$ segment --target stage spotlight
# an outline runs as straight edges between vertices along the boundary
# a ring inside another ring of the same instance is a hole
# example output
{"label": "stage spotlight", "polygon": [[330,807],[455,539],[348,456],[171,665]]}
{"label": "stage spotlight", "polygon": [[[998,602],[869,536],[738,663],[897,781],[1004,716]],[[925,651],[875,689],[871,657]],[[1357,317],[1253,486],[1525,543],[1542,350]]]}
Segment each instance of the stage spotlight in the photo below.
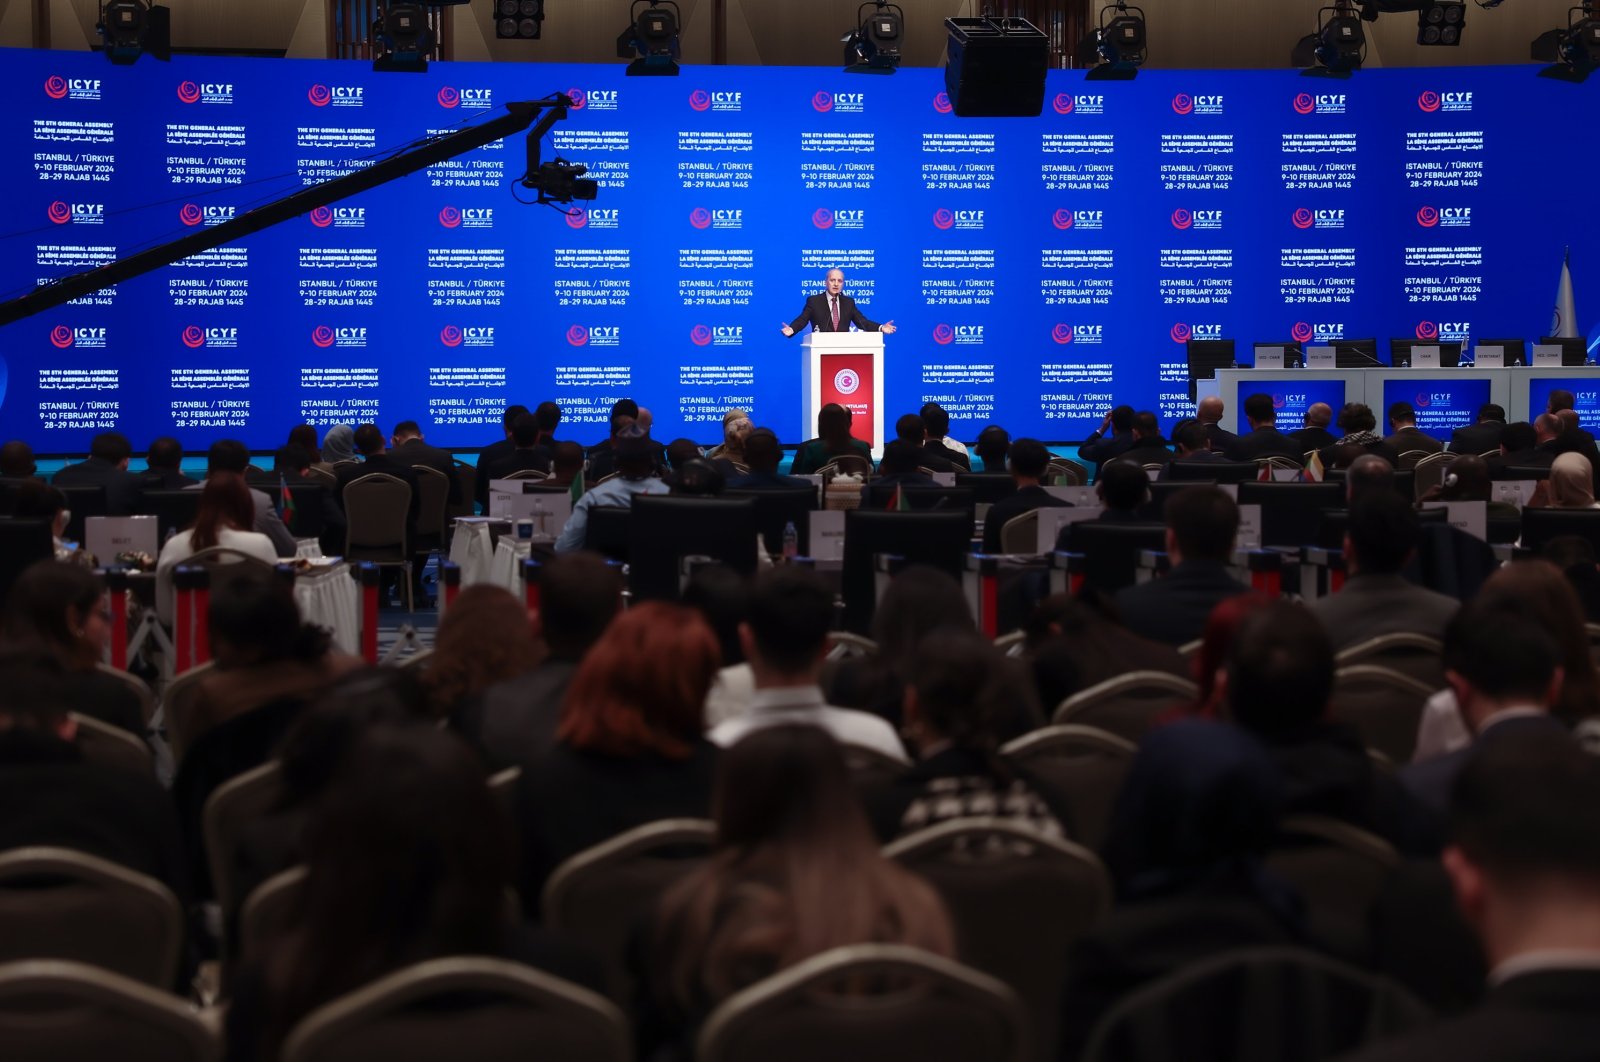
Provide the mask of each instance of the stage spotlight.
{"label": "stage spotlight", "polygon": [[151,6],[144,0],[112,0],[102,5],[97,29],[103,39],[103,49],[109,60],[120,65],[132,64],[142,55],[147,53],[162,61],[170,61],[170,10],[163,6]]}
{"label": "stage spotlight", "polygon": [[[634,0],[630,6],[631,23],[617,39],[618,58],[633,58],[625,72],[628,76],[677,76],[680,72],[676,59],[680,53],[679,31],[680,13],[677,4],[669,0]],[[647,5],[642,14],[633,15],[641,4]]]}
{"label": "stage spotlight", "polygon": [[1566,30],[1551,30],[1532,41],[1531,58],[1536,61],[1554,64],[1540,71],[1540,76],[1576,82],[1583,82],[1600,62],[1600,0],[1591,0],[1583,5],[1570,8],[1568,12],[1568,26]]}
{"label": "stage spotlight", "polygon": [[1442,2],[1428,2],[1418,11],[1418,29],[1417,44],[1427,46],[1459,46],[1465,20],[1465,3],[1460,0],[1442,0]]}
{"label": "stage spotlight", "polygon": [[409,72],[425,72],[428,64],[427,57],[435,45],[427,9],[421,3],[405,2],[390,2],[374,26],[374,35],[382,45],[383,52],[373,63],[374,71]]}
{"label": "stage spotlight", "polygon": [[544,16],[544,0],[495,0],[496,30],[496,39],[513,39],[532,40],[540,38]]}
{"label": "stage spotlight", "polygon": [[[1120,1],[1116,6],[1101,8],[1100,25],[1079,43],[1077,57],[1080,65],[1088,68],[1086,80],[1131,80],[1146,58],[1146,25],[1143,10]],[[1108,22],[1106,17],[1114,12],[1114,16]]]}
{"label": "stage spotlight", "polygon": [[[858,7],[856,28],[843,36],[845,73],[892,74],[901,61],[900,49],[904,31],[904,15],[900,7],[885,0],[869,0]],[[875,7],[872,13],[863,19],[862,11]]]}
{"label": "stage spotlight", "polygon": [[1305,73],[1326,76],[1344,76],[1361,68],[1365,51],[1364,29],[1361,24],[1365,11],[1360,16],[1346,4],[1338,7],[1325,7],[1318,11],[1319,30],[1298,42],[1291,54],[1291,65],[1308,68]]}

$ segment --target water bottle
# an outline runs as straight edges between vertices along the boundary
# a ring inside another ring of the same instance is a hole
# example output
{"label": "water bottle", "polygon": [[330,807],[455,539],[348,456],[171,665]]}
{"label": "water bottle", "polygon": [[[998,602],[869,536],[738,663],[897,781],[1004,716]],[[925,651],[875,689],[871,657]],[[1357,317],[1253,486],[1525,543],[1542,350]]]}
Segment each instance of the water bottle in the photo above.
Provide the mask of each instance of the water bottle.
{"label": "water bottle", "polygon": [[536,528],[536,533],[541,537],[547,536],[547,518],[548,514],[545,510],[541,499],[536,498],[534,503],[533,516]]}
{"label": "water bottle", "polygon": [[782,555],[785,560],[791,560],[798,556],[798,533],[793,521],[788,521],[785,526],[782,539]]}

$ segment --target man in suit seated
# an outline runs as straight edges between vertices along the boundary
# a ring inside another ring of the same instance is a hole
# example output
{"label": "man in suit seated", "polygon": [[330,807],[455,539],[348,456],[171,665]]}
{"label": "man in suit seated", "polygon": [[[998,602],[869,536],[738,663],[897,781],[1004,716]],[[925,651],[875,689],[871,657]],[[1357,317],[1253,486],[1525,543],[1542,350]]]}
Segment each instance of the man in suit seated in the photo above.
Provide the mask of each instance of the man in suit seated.
{"label": "man in suit seated", "polygon": [[488,465],[484,472],[490,480],[503,479],[517,472],[528,471],[549,472],[552,456],[549,449],[540,442],[541,433],[536,418],[531,414],[525,413],[518,416],[512,426],[512,449]]}
{"label": "man in suit seated", "polygon": [[897,439],[917,451],[918,465],[933,472],[950,473],[967,470],[966,466],[958,466],[944,446],[929,444],[926,426],[921,416],[917,414],[907,414],[897,419],[895,427]]}
{"label": "man in suit seated", "polygon": [[[270,496],[262,490],[252,487],[250,491],[255,513],[252,530],[266,534],[271,541],[279,557],[294,557],[298,551],[294,537],[283,523]],[[241,441],[220,438],[208,449],[207,476],[217,473],[233,473],[244,477],[250,465],[249,451]],[[197,483],[182,489],[189,490],[201,490],[204,483]]]}
{"label": "man in suit seated", "polygon": [[1154,413],[1149,411],[1140,411],[1133,416],[1131,423],[1132,445],[1125,451],[1123,456],[1141,465],[1157,464],[1164,465],[1172,460],[1173,454],[1162,437],[1158,421]]}
{"label": "man in suit seated", "polygon": [[33,451],[28,444],[19,440],[12,440],[0,445],[0,478],[31,478],[36,476],[37,468]]}
{"label": "man in suit seated", "polygon": [[971,472],[970,456],[965,445],[948,437],[949,425],[949,415],[938,403],[929,401],[918,411],[923,420],[927,435],[927,445],[955,465],[958,472]]}
{"label": "man in suit seated", "polygon": [[744,454],[749,473],[727,478],[726,489],[780,489],[789,488],[812,489],[812,481],[779,474],[778,469],[782,456],[782,447],[774,432],[766,428],[756,428],[745,438]]}
{"label": "man in suit seated", "polygon": [[1227,494],[1212,486],[1194,486],[1177,492],[1165,502],[1166,550],[1173,566],[1165,576],[1121,590],[1115,600],[1124,625],[1139,636],[1177,646],[1198,639],[1213,608],[1223,600],[1248,592],[1250,588],[1233,578],[1227,571],[1239,524],[1239,508]]}
{"label": "man in suit seated", "polygon": [[141,490],[147,489],[162,490],[180,490],[199,482],[183,474],[180,468],[183,454],[182,445],[173,437],[159,437],[150,443],[147,453],[147,470],[138,477]]}
{"label": "man in suit seated", "polygon": [[433,469],[446,477],[448,485],[448,502],[453,506],[461,501],[461,490],[456,474],[454,460],[448,452],[426,443],[419,425],[414,420],[405,420],[396,425],[390,440],[390,453],[400,462]]}
{"label": "man in suit seated", "polygon": [[518,404],[506,406],[502,418],[503,437],[481,449],[478,456],[474,489],[477,501],[486,513],[488,504],[489,478],[486,473],[490,464],[508,454],[515,447],[512,438],[512,426],[518,416],[524,415],[529,412],[526,406]]}
{"label": "man in suit seated", "polygon": [[1205,426],[1196,420],[1190,420],[1178,426],[1173,433],[1175,452],[1171,463],[1215,463],[1227,461],[1225,457],[1210,448],[1206,433]]}
{"label": "man in suit seated", "polygon": [[1422,451],[1429,454],[1441,452],[1444,448],[1442,443],[1419,430],[1415,425],[1415,410],[1409,402],[1399,401],[1390,405],[1387,416],[1392,430],[1384,442],[1399,456],[1412,451]]}
{"label": "man in suit seated", "polygon": [[879,325],[865,317],[851,297],[842,294],[844,280],[842,270],[835,268],[825,274],[825,291],[811,296],[806,301],[800,314],[794,321],[781,325],[781,331],[786,337],[795,335],[809,324],[815,332],[848,332],[852,324],[861,331],[881,332],[885,335],[893,334],[897,329],[892,320]]}
{"label": "man in suit seated", "polygon": [[1591,448],[1595,445],[1595,436],[1579,426],[1575,405],[1575,396],[1570,390],[1554,389],[1550,392],[1546,411],[1563,419],[1563,430],[1574,434]]}
{"label": "man in suit seated", "polygon": [[1007,471],[1007,460],[1011,439],[1008,431],[997,425],[990,425],[981,431],[976,441],[975,449],[983,464],[983,473],[998,473]]}
{"label": "man in suit seated", "polygon": [[91,440],[89,456],[85,461],[62,468],[50,479],[53,486],[101,486],[105,488],[107,516],[123,516],[135,514],[139,507],[141,490],[138,477],[128,471],[132,451],[128,439],[119,432],[110,431],[98,434]]}
{"label": "man in suit seated", "polygon": [[937,487],[937,482],[932,477],[921,471],[922,451],[903,439],[896,439],[885,446],[878,473],[870,482],[870,489],[873,497],[891,495],[893,487]]}
{"label": "man in suit seated", "polygon": [[1078,450],[1082,460],[1096,468],[1122,455],[1133,446],[1132,421],[1135,412],[1131,406],[1120,405],[1113,408],[1107,415],[1100,428],[1091,433]]}
{"label": "man in suit seated", "polygon": [[1549,467],[1553,462],[1555,454],[1549,446],[1541,446],[1541,442],[1549,443],[1556,436],[1548,434],[1542,439],[1538,428],[1527,422],[1511,422],[1502,429],[1499,444],[1499,454],[1485,459],[1492,473],[1510,466]]}
{"label": "man in suit seated", "polygon": [[1017,486],[1015,493],[993,504],[988,511],[984,523],[984,552],[992,554],[1003,552],[1002,533],[1005,523],[1019,516],[1040,508],[1070,506],[1067,502],[1048,493],[1041,484],[1050,460],[1050,453],[1042,443],[1030,438],[1020,438],[1011,444],[1009,456],[1009,471]]}
{"label": "man in suit seated", "polygon": [[1438,640],[1460,605],[1456,599],[1409,582],[1400,572],[1415,550],[1421,534],[1416,510],[1394,490],[1371,490],[1357,495],[1352,503],[1344,540],[1344,557],[1348,577],[1341,592],[1316,600],[1309,607],[1323,624],[1336,651],[1380,635],[1397,632],[1420,633]]}
{"label": "man in suit seated", "polygon": [[1301,462],[1304,452],[1294,440],[1276,429],[1276,412],[1271,394],[1257,393],[1247,397],[1243,405],[1245,417],[1252,430],[1248,434],[1237,437],[1227,446],[1224,452],[1228,459],[1234,461],[1251,461],[1279,455]]}
{"label": "man in suit seated", "polygon": [[614,456],[618,475],[592,488],[578,500],[554,547],[558,553],[584,549],[590,510],[597,507],[630,508],[635,494],[668,494],[671,487],[655,475],[656,466],[651,440],[631,422],[613,437],[610,449]]}
{"label": "man in suit seated", "polygon": [[1496,450],[1499,446],[1501,435],[1506,426],[1506,416],[1504,408],[1494,403],[1488,403],[1479,408],[1476,423],[1455,429],[1452,433],[1448,449],[1453,453],[1484,455]]}
{"label": "man in suit seated", "polygon": [[1323,449],[1337,444],[1339,438],[1327,429],[1333,417],[1331,406],[1326,403],[1317,402],[1310,405],[1304,416],[1305,427],[1287,434],[1305,452]]}
{"label": "man in suit seated", "polygon": [[1225,411],[1225,405],[1221,397],[1212,395],[1199,399],[1196,410],[1196,421],[1202,425],[1209,447],[1222,454],[1238,436],[1222,428],[1221,424]]}
{"label": "man in suit seated", "polygon": [[1095,484],[1096,493],[1104,508],[1097,519],[1102,522],[1116,523],[1149,524],[1156,522],[1145,519],[1140,513],[1149,499],[1149,476],[1138,463],[1125,459],[1119,459],[1108,464],[1103,468]]}
{"label": "man in suit seated", "polygon": [[1475,1011],[1432,1025],[1413,1036],[1378,1044],[1350,1058],[1347,1062],[1488,1062],[1506,1059],[1575,1060],[1591,1058],[1600,1032],[1600,952],[1600,818],[1581,810],[1600,806],[1600,765],[1562,733],[1546,731],[1518,733],[1483,745],[1462,769],[1449,804],[1452,840],[1442,859],[1458,908],[1481,940],[1490,969],[1487,996]]}

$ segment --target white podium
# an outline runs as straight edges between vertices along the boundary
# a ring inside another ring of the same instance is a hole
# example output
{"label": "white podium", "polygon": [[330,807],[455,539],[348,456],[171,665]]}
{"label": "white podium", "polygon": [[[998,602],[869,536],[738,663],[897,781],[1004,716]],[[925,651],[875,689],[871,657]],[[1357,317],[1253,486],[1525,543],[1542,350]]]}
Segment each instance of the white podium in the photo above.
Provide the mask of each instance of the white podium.
{"label": "white podium", "polygon": [[861,331],[831,333],[811,330],[803,338],[806,382],[802,434],[808,437],[815,428],[817,412],[827,403],[837,403],[849,409],[853,416],[852,431],[855,437],[869,443],[875,459],[881,457],[884,444],[884,346],[882,333]]}

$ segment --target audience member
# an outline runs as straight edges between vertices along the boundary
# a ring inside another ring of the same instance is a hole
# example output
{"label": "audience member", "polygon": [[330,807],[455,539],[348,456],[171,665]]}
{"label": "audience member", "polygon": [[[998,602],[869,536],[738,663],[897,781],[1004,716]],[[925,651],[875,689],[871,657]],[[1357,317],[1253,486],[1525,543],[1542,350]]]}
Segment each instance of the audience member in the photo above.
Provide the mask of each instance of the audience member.
{"label": "audience member", "polygon": [[0,446],[0,478],[33,478],[37,473],[37,468],[32,449],[28,444],[19,440],[11,440]]}
{"label": "audience member", "polygon": [[1123,523],[1149,523],[1140,513],[1149,499],[1149,475],[1139,464],[1126,458],[1109,461],[1101,470],[1096,479],[1095,490],[1103,505],[1103,510],[1097,519],[1104,522]]}
{"label": "audience member", "polygon": [[1370,447],[1383,441],[1376,431],[1376,418],[1371,408],[1364,403],[1347,403],[1342,407],[1336,422],[1342,434],[1341,443],[1347,445],[1354,444]]}
{"label": "audience member", "polygon": [[164,623],[171,627],[175,617],[173,577],[174,569],[204,550],[219,548],[236,551],[267,565],[275,565],[280,555],[279,549],[267,535],[251,529],[256,515],[250,492],[240,475],[233,472],[213,471],[203,484],[195,521],[191,528],[174,534],[163,546],[158,559],[156,589],[157,612]]}
{"label": "audience member", "polygon": [[666,818],[706,818],[710,814],[713,774],[719,750],[704,737],[703,705],[720,663],[715,636],[696,611],[665,602],[644,602],[617,616],[603,639],[580,663],[567,691],[554,744],[546,754],[524,765],[515,801],[522,840],[521,892],[525,910],[536,914],[545,879],[565,859],[636,826]]}
{"label": "audience member", "polygon": [[575,552],[558,555],[540,567],[538,608],[532,618],[534,632],[543,643],[544,654],[535,667],[494,684],[460,704],[454,719],[456,727],[479,747],[493,770],[527,763],[548,751],[554,742],[564,696],[580,662],[601,637],[620,609],[623,584],[618,572],[593,553]]}
{"label": "audience member", "polygon": [[315,427],[308,424],[300,424],[291,429],[286,439],[286,445],[297,448],[308,454],[313,464],[322,460]]}
{"label": "audience member", "polygon": [[1537,466],[1548,467],[1553,461],[1554,455],[1539,448],[1538,433],[1531,423],[1515,422],[1505,426],[1500,435],[1499,454],[1486,459],[1492,469],[1498,470],[1510,466]]}
{"label": "audience member", "polygon": [[[724,440],[729,426],[739,420],[751,420],[749,411],[739,408],[731,408],[725,412],[722,423]],[[722,452],[726,446],[725,441],[719,441],[716,446],[707,451],[704,456],[711,460],[715,460],[723,456]],[[672,467],[677,468],[676,463]]]}
{"label": "audience member", "polygon": [[725,424],[723,442],[718,457],[736,466],[746,465],[745,440],[754,428],[752,422],[747,417],[736,419]]}
{"label": "audience member", "polygon": [[948,452],[940,455],[955,463],[958,471],[966,472],[971,470],[969,453],[963,444],[948,437],[949,427],[949,415],[938,403],[930,401],[924,404],[919,411],[926,429],[928,446],[937,450],[941,448]]}
{"label": "audience member", "polygon": [[[251,520],[240,529],[252,530],[267,537],[275,550],[274,557],[294,557],[298,551],[295,540],[283,523],[268,493],[246,487],[252,508]],[[213,442],[208,451],[207,480],[216,475],[232,475],[239,478],[241,483],[251,467],[248,449],[238,440],[221,439]],[[196,484],[183,489],[200,490],[204,484]],[[340,465],[341,470],[349,466]]]}
{"label": "audience member", "polygon": [[[674,473],[690,461],[703,459],[701,449],[693,440],[685,438],[678,438],[668,444],[665,451],[669,469]],[[727,467],[732,468],[731,463],[727,463]],[[718,446],[716,450],[720,451],[722,447]]]}
{"label": "audience member", "polygon": [[445,476],[448,486],[447,501],[451,506],[461,503],[461,486],[456,471],[455,462],[449,452],[426,443],[419,425],[414,420],[403,420],[396,425],[391,437],[391,453],[395,460],[414,468],[418,466],[427,467]]}
{"label": "audience member", "polygon": [[619,441],[625,432],[630,437],[629,450],[643,449],[648,456],[652,474],[659,475],[666,469],[665,447],[649,437],[648,430],[639,424],[636,416],[623,412],[613,413],[611,421],[611,435],[600,445],[590,449],[586,479],[593,481],[604,480],[622,470],[622,455],[619,448]]}
{"label": "audience member", "polygon": [[551,485],[570,486],[574,480],[582,477],[586,461],[581,445],[571,440],[558,442],[554,446],[550,472],[547,483]]}
{"label": "audience member", "polygon": [[1149,411],[1140,411],[1134,415],[1131,424],[1133,442],[1122,456],[1143,466],[1153,464],[1165,465],[1172,459],[1173,455],[1161,433],[1156,415]]}
{"label": "audience member", "polygon": [[323,797],[309,823],[305,845],[307,875],[288,932],[259,953],[246,955],[226,1018],[229,1059],[276,1059],[289,1030],[307,1013],[402,967],[432,958],[462,955],[500,956],[538,968],[599,991],[604,978],[593,958],[542,932],[508,923],[504,896],[512,880],[513,849],[507,816],[485,783],[481,767],[460,740],[426,727],[378,727],[362,740]]}
{"label": "audience member", "polygon": [[1226,669],[1238,631],[1246,619],[1272,604],[1273,600],[1260,593],[1251,592],[1225,599],[1215,606],[1203,627],[1199,646],[1190,656],[1190,677],[1197,683],[1197,697],[1193,703],[1168,713],[1166,719],[1189,717],[1217,720],[1225,717],[1225,701],[1228,691]]}
{"label": "audience member", "polygon": [[1183,489],[1166,500],[1166,550],[1172,566],[1165,576],[1119,590],[1115,603],[1125,625],[1136,634],[1178,647],[1198,638],[1214,607],[1223,600],[1248,592],[1250,588],[1233,578],[1227,567],[1233,551],[1239,523],[1238,507],[1230,497],[1213,486],[1197,486]]}
{"label": "audience member", "polygon": [[559,405],[552,401],[546,400],[538,404],[532,412],[539,429],[539,444],[552,449],[556,444],[555,433],[562,419],[562,411]]}
{"label": "audience member", "polygon": [[329,427],[324,436],[321,448],[321,462],[319,466],[323,471],[335,472],[338,466],[345,463],[354,463],[357,459],[355,450],[353,426],[346,424],[336,424]]}
{"label": "audience member", "polygon": [[786,723],[807,724],[823,728],[846,746],[860,746],[884,757],[905,760],[904,749],[893,728],[879,716],[827,704],[818,685],[833,619],[833,592],[816,574],[797,569],[779,568],[763,574],[751,592],[747,619],[738,633],[745,657],[751,664],[754,692],[746,712],[723,722],[710,731],[709,738],[718,745],[733,746],[753,731]]}
{"label": "audience member", "polygon": [[1490,966],[1488,996],[1476,1011],[1435,1025],[1409,1038],[1379,1044],[1351,1058],[1351,1062],[1419,1062],[1436,1059],[1475,1062],[1504,1059],[1577,1060],[1591,1056],[1600,1021],[1593,1001],[1600,986],[1600,838],[1594,816],[1573,811],[1600,803],[1600,769],[1593,758],[1559,732],[1529,731],[1509,734],[1477,750],[1460,772],[1450,804],[1452,843],[1442,859],[1460,909],[1482,942]]}
{"label": "audience member", "polygon": [[12,492],[10,516],[22,519],[40,519],[50,521],[54,559],[93,568],[98,562],[81,544],[70,545],[63,539],[71,517],[66,497],[61,491],[39,480],[29,478],[17,485]]}
{"label": "audience member", "polygon": [[64,704],[77,713],[119,727],[142,738],[146,732],[141,698],[126,682],[97,668],[111,638],[111,617],[106,607],[104,589],[95,575],[78,565],[39,561],[25,570],[16,580],[5,600],[3,629],[6,645],[52,659],[66,671]]}
{"label": "audience member", "polygon": [[669,492],[675,495],[711,498],[721,496],[726,484],[724,473],[711,462],[700,457],[686,462],[671,475]]}
{"label": "audience member", "polygon": [[1417,428],[1415,424],[1415,412],[1410,402],[1398,401],[1390,405],[1387,415],[1392,430],[1385,442],[1397,455],[1420,451],[1428,454],[1441,452],[1444,448],[1440,442]]}
{"label": "audience member", "polygon": [[1547,411],[1562,418],[1564,424],[1563,431],[1570,432],[1583,442],[1591,446],[1595,443],[1594,436],[1577,424],[1578,416],[1575,407],[1575,395],[1571,390],[1561,388],[1551,390],[1547,400]]}
{"label": "audience member", "polygon": [[[1019,438],[1011,444],[1009,452],[1009,472],[1017,487],[1016,492],[993,504],[985,517],[983,547],[985,553],[996,554],[1004,552],[1002,534],[1006,522],[1038,509],[1068,506],[1072,504],[1049,493],[1042,485],[1050,460],[1050,453],[1040,441],[1029,438]],[[1031,546],[1024,552],[1035,552]]]}
{"label": "audience member", "polygon": [[1175,648],[1135,635],[1122,626],[1104,597],[1091,592],[1075,597],[1064,594],[1050,596],[1035,606],[1027,622],[1025,662],[1031,670],[1037,699],[1047,720],[1065,699],[1092,686],[1130,671],[1153,670],[1184,677],[1190,673],[1188,664]]}
{"label": "audience member", "polygon": [[923,451],[904,439],[896,439],[885,445],[878,469],[878,474],[871,482],[880,494],[891,487],[918,486],[934,487],[938,484],[923,468]]}
{"label": "audience member", "polygon": [[665,896],[647,946],[646,983],[649,1001],[639,1023],[640,1057],[688,1059],[699,1026],[720,1001],[761,979],[835,947],[866,943],[905,944],[947,957],[954,953],[953,932],[942,901],[926,882],[883,857],[855,795],[845,760],[833,739],[808,726],[774,726],[752,735],[725,753],[717,773],[714,801],[717,840],[711,861],[687,875]]}
{"label": "audience member", "polygon": [[982,460],[984,473],[1003,473],[1007,471],[1007,459],[1011,443],[1010,435],[1005,428],[991,424],[980,432],[974,448],[978,456]]}
{"label": "audience member", "polygon": [[170,437],[158,437],[151,442],[147,451],[146,470],[138,476],[140,490],[172,490],[181,489],[194,485],[198,481],[182,473],[181,466],[183,451],[179,441]]}
{"label": "audience member", "polygon": [[1225,410],[1223,400],[1218,396],[1213,395],[1200,398],[1196,408],[1196,421],[1203,427],[1209,448],[1223,454],[1237,437],[1234,433],[1226,431],[1221,425]]}
{"label": "audience member", "polygon": [[1416,549],[1420,534],[1417,512],[1394,491],[1374,491],[1358,496],[1351,506],[1344,546],[1347,579],[1340,593],[1320,598],[1310,605],[1311,611],[1321,621],[1336,650],[1384,634],[1409,631],[1439,639],[1460,605],[1456,599],[1410,582],[1401,572]]}
{"label": "audience member", "polygon": [[1243,403],[1244,415],[1252,431],[1231,442],[1224,452],[1227,459],[1235,461],[1249,461],[1276,456],[1301,461],[1304,452],[1294,440],[1278,431],[1276,427],[1276,412],[1271,394],[1256,393],[1248,396]]}
{"label": "audience member", "polygon": [[557,552],[569,552],[583,548],[587,529],[589,511],[596,507],[628,507],[634,494],[666,494],[671,490],[666,483],[653,475],[654,463],[650,440],[638,429],[630,425],[617,435],[611,448],[618,475],[588,490],[576,504],[554,547]]}
{"label": "audience member", "polygon": [[106,515],[115,516],[133,515],[138,511],[141,491],[138,477],[128,471],[132,450],[128,439],[119,432],[109,431],[95,435],[91,440],[89,454],[85,461],[64,467],[51,478],[52,485],[59,487],[74,486],[99,486],[104,488],[106,499]]}
{"label": "audience member", "polygon": [[1214,463],[1226,460],[1221,454],[1212,450],[1206,435],[1205,426],[1198,421],[1189,421],[1175,428],[1173,435],[1175,450],[1174,461],[1184,463]]}
{"label": "audience member", "polygon": [[1600,623],[1600,568],[1594,547],[1587,538],[1576,535],[1561,535],[1547,540],[1541,551],[1541,557],[1561,570],[1580,603],[1583,617],[1587,623]]}
{"label": "audience member", "polygon": [[706,727],[711,728],[746,711],[754,691],[753,675],[739,639],[739,627],[747,618],[750,582],[724,563],[698,565],[685,585],[680,600],[684,606],[696,610],[711,628],[719,644],[721,667],[707,695],[705,710]]}
{"label": "audience member", "polygon": [[1304,427],[1298,430],[1286,433],[1303,452],[1318,451],[1336,445],[1340,439],[1327,429],[1332,421],[1333,412],[1329,403],[1317,402],[1309,405],[1304,416]]}
{"label": "audience member", "polygon": [[851,430],[853,415],[842,405],[827,403],[819,410],[817,418],[818,438],[801,444],[791,465],[791,472],[796,475],[814,474],[825,465],[842,456],[857,456],[871,464],[871,447],[864,441],[854,437]]}
{"label": "audience member", "polygon": [[729,478],[725,486],[731,490],[787,488],[800,489],[811,489],[811,481],[779,474],[778,468],[782,458],[782,447],[775,433],[765,428],[757,428],[747,436],[744,443],[745,462],[749,472]]}
{"label": "audience member", "polygon": [[497,684],[514,679],[531,671],[539,663],[540,649],[524,603],[501,586],[479,584],[463,588],[440,620],[423,677],[435,718],[447,718],[470,698],[475,698]]}
{"label": "audience member", "polygon": [[1600,503],[1596,503],[1593,486],[1593,473],[1589,461],[1579,453],[1568,451],[1556,456],[1550,468],[1549,478],[1542,484],[1547,489],[1537,492],[1528,505],[1536,507],[1545,506],[1558,509],[1600,509]]}
{"label": "audience member", "polygon": [[415,471],[410,463],[400,459],[388,452],[380,429],[374,424],[362,424],[355,430],[355,445],[362,458],[360,464],[343,464],[336,470],[337,492],[343,505],[345,488],[358,479],[375,474],[387,475],[403,481],[412,490],[408,519],[408,537],[413,535],[420,506],[420,488]]}
{"label": "audience member", "polygon": [[[1119,405],[1108,412],[1100,428],[1093,431],[1079,448],[1079,456],[1086,462],[1096,468],[1124,454],[1133,445],[1132,422],[1135,412],[1131,406]],[[1108,429],[1111,434],[1107,437]]]}
{"label": "audience member", "polygon": [[1488,520],[1510,520],[1520,522],[1520,512],[1511,503],[1493,501],[1493,484],[1487,460],[1475,454],[1465,453],[1450,460],[1441,483],[1424,494],[1421,500],[1452,502],[1480,501],[1485,503]]}
{"label": "audience member", "polygon": [[626,426],[636,425],[640,409],[632,398],[620,398],[613,403],[608,421],[609,431],[608,436],[587,450],[591,460],[611,447],[613,439],[624,423],[617,418],[627,418]]}
{"label": "audience member", "polygon": [[1476,422],[1456,429],[1452,433],[1448,449],[1454,453],[1487,456],[1498,449],[1506,424],[1506,413],[1503,407],[1495,403],[1486,403],[1478,409]]}
{"label": "audience member", "polygon": [[485,466],[481,472],[491,480],[504,479],[516,473],[526,471],[549,472],[552,461],[552,454],[548,447],[540,442],[541,433],[537,420],[530,414],[524,413],[517,416],[511,426],[511,447]]}
{"label": "audience member", "polygon": [[1384,457],[1376,453],[1367,452],[1356,457],[1348,466],[1345,481],[1346,506],[1353,506],[1357,500],[1370,494],[1396,494],[1396,471],[1394,465]]}
{"label": "audience member", "polygon": [[474,488],[477,504],[487,512],[490,475],[490,466],[510,454],[515,447],[512,431],[513,425],[518,418],[529,413],[526,405],[514,404],[506,407],[502,415],[502,437],[482,448],[478,455]]}
{"label": "audience member", "polygon": [[926,424],[918,414],[906,414],[897,419],[895,427],[896,438],[905,448],[915,453],[916,464],[933,472],[948,473],[966,470],[964,466],[959,466],[942,446],[932,445],[928,442]]}

